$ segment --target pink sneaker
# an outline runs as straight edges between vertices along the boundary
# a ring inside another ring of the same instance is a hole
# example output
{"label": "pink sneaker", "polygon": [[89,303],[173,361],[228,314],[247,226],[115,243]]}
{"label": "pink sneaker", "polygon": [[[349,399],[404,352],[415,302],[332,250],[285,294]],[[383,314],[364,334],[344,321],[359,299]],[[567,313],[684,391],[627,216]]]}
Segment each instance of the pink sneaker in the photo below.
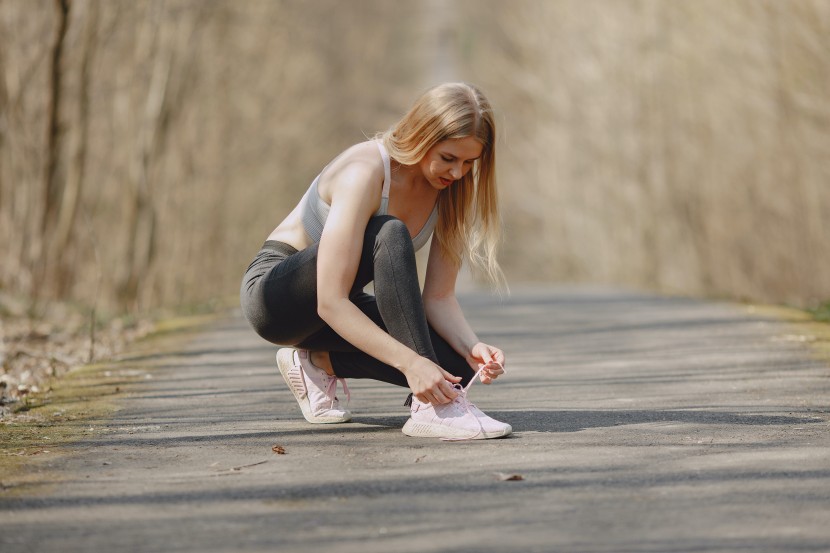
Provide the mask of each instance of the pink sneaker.
{"label": "pink sneaker", "polygon": [[304,417],[309,423],[326,424],[348,422],[351,418],[351,414],[348,410],[340,409],[339,401],[336,395],[337,381],[342,382],[348,398],[350,394],[344,380],[329,375],[322,369],[312,364],[307,350],[296,350],[292,348],[282,348],[277,353],[276,357],[279,370],[298,402]]}
{"label": "pink sneaker", "polygon": [[419,437],[432,437],[449,440],[487,439],[504,437],[511,434],[512,428],[509,424],[498,421],[486,415],[467,399],[467,390],[456,383],[454,386],[459,395],[449,404],[435,406],[429,403],[420,402],[413,395],[411,406],[411,415],[401,431],[408,436]]}

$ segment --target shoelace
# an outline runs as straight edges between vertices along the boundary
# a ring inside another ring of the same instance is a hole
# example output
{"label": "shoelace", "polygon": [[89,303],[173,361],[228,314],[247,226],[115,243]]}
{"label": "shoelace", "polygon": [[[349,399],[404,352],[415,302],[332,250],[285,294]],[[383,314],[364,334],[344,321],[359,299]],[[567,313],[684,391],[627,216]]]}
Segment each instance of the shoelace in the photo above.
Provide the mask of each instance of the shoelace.
{"label": "shoelace", "polygon": [[[442,441],[464,441],[474,439],[484,433],[484,427],[471,409],[471,403],[467,398],[467,392],[475,381],[479,378],[480,374],[485,368],[481,367],[467,385],[463,388],[459,385],[453,385],[458,393],[457,397],[452,402],[456,403],[472,416],[479,426],[479,430],[473,434],[467,437],[449,437],[441,438]],[[503,371],[505,367],[500,363],[496,362]]]}
{"label": "shoelace", "polygon": [[330,409],[334,409],[334,404],[338,399],[336,396],[338,381],[342,383],[343,388],[347,398],[347,407],[350,402],[350,392],[346,383],[345,379],[333,376],[328,376],[328,383],[325,390],[326,397],[330,399]]}
{"label": "shoelace", "polygon": [[[326,375],[327,384],[324,393],[326,397],[330,402],[329,409],[334,409],[335,401],[339,401],[336,395],[337,389],[337,381],[341,382],[347,398],[347,407],[350,402],[350,392],[346,383],[345,379],[330,375]],[[303,381],[303,375],[302,362],[300,362],[298,371],[291,378],[300,384],[304,389],[307,385]],[[311,366],[323,372],[323,370],[312,363],[310,357],[308,350],[303,350],[297,349],[297,355],[302,359],[307,359]]]}

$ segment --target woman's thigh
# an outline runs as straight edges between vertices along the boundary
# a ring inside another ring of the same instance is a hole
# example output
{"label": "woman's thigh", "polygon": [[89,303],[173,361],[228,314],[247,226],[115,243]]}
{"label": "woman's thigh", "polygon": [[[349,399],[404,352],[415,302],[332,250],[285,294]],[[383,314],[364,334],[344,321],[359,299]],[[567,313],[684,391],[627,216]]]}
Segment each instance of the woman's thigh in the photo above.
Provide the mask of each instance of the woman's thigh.
{"label": "woman's thigh", "polygon": [[[284,345],[299,345],[308,349],[334,349],[349,351],[356,349],[338,335],[318,316],[317,267],[319,243],[284,258],[260,278],[251,294],[260,314],[255,329],[261,336],[272,343]],[[358,268],[358,273],[350,298],[369,318],[384,329],[374,297],[361,291],[373,278],[372,244],[365,244]],[[370,241],[374,238],[367,233],[366,241]],[[323,347],[311,347],[312,343]]]}
{"label": "woman's thigh", "polygon": [[292,254],[280,261],[260,278],[251,292],[252,298],[251,303],[256,304],[260,315],[255,329],[260,336],[273,343],[284,345],[294,345],[304,338],[320,330],[325,324],[317,313],[317,286],[316,281],[317,243],[310,247]]}
{"label": "woman's thigh", "polygon": [[[356,351],[355,347],[344,340],[318,316],[317,274],[319,242],[305,249],[287,256],[261,276],[249,294],[247,303],[255,307],[248,311],[256,311],[256,322],[250,321],[259,335],[275,344],[292,345],[314,350],[341,351]],[[398,220],[389,216],[377,216],[370,220],[365,233],[363,246],[354,283],[349,298],[371,320],[385,331],[389,331],[380,313],[375,297],[363,292],[363,288],[375,278],[376,263],[386,266],[390,241],[409,240],[408,233]],[[403,290],[415,296],[408,304],[409,308],[387,306],[387,316],[395,318],[391,322],[397,325],[399,318],[423,318],[423,341],[429,342],[416,274],[397,274],[390,276],[389,271],[381,271],[384,289],[389,290],[392,298],[400,298]],[[403,328],[410,329],[414,325],[406,324]],[[395,232],[399,227],[403,228],[403,233]],[[409,280],[398,284],[400,278]],[[384,259],[385,264],[377,260]]]}

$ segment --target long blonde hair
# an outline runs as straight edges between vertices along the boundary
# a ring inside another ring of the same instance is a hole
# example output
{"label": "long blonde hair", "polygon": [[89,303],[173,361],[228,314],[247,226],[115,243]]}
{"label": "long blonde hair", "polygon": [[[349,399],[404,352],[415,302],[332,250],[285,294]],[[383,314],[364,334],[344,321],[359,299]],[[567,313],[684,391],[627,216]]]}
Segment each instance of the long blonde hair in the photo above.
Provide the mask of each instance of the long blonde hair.
{"label": "long blonde hair", "polygon": [[478,88],[466,83],[446,83],[427,90],[415,103],[406,115],[391,128],[379,136],[392,158],[405,165],[419,164],[430,148],[443,140],[473,136],[483,144],[482,154],[475,162],[473,168],[462,179],[439,193],[438,204],[439,218],[435,232],[443,253],[459,267],[465,254],[473,267],[481,271],[493,285],[502,287],[505,283],[504,276],[495,256],[501,239],[501,227],[496,186],[495,155],[496,128],[490,103]]}

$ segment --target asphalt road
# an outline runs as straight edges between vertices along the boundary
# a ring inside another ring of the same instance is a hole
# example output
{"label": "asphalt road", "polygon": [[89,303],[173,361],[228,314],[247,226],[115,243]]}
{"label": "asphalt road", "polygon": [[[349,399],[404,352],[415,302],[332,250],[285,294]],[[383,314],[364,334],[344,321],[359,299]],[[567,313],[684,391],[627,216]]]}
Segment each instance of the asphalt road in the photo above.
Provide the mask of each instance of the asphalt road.
{"label": "asphalt road", "polygon": [[275,348],[259,339],[238,316],[230,316],[191,336],[140,348],[116,366],[145,375],[129,386],[112,418],[91,422],[87,437],[49,463],[52,484],[37,494],[0,501],[0,551],[173,551],[480,552],[739,552],[830,551],[830,445],[828,397],[830,371],[785,323],[746,312],[746,307],[593,288],[551,288],[518,290],[505,302],[488,295],[466,295],[461,300],[481,338],[506,349],[508,374],[494,386],[474,385],[469,396],[482,410],[513,425],[515,436],[501,440],[450,442],[409,438],[399,432],[407,415],[404,390],[371,381],[351,381],[354,423],[321,427],[305,423],[274,365]]}

